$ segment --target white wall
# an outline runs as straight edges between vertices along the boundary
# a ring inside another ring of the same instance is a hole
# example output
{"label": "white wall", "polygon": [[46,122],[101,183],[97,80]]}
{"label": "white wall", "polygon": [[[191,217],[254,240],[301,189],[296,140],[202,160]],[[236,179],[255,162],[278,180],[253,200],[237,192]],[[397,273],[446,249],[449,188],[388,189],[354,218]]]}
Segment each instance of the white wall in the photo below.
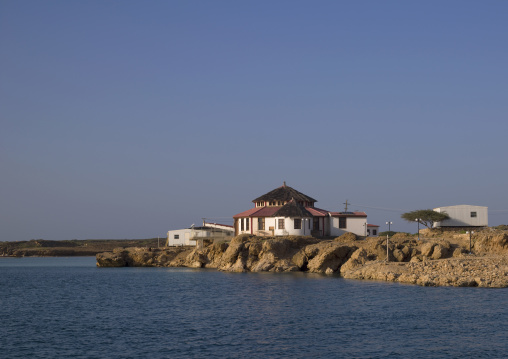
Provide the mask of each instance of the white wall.
{"label": "white wall", "polygon": [[[175,246],[192,245],[196,245],[196,241],[194,240],[190,240],[191,233],[191,229],[182,229],[178,230],[168,231],[167,236],[166,246]],[[176,236],[180,237],[176,239],[175,236]]]}
{"label": "white wall", "polygon": [[[274,219],[276,224],[275,231],[275,236],[294,235],[310,235],[312,228],[312,218],[296,218],[298,219],[302,219],[301,229],[294,229],[294,218],[284,217],[275,217]],[[279,229],[279,219],[284,219],[284,229]],[[309,230],[309,222],[311,227]]]}
{"label": "white wall", "polygon": [[[370,233],[367,233],[367,236],[370,237],[375,237],[379,236],[379,227],[367,227],[368,231],[370,231]],[[376,231],[375,235],[374,232],[374,231]]]}
{"label": "white wall", "polygon": [[367,217],[346,217],[346,228],[339,228],[339,217],[331,217],[330,230],[330,236],[336,237],[348,232],[354,233],[358,236],[366,236]]}
{"label": "white wall", "polygon": [[[450,218],[441,222],[434,222],[434,228],[439,227],[451,227],[474,226],[488,226],[488,207],[481,206],[463,205],[458,205],[454,206],[450,206],[435,208],[434,211],[439,212],[446,212]],[[476,212],[476,217],[471,217],[471,212]]]}
{"label": "white wall", "polygon": [[[257,218],[253,218],[252,221],[250,217],[246,217],[248,218],[240,218],[234,219],[238,221],[237,227],[238,229],[238,235],[243,234],[249,234],[253,233],[254,229],[255,228],[251,228],[251,224],[256,226],[257,229]],[[246,228],[245,221],[249,221],[249,228],[247,231]],[[244,225],[243,228],[244,228],[242,232],[242,220]],[[252,233],[251,231],[252,229]]]}

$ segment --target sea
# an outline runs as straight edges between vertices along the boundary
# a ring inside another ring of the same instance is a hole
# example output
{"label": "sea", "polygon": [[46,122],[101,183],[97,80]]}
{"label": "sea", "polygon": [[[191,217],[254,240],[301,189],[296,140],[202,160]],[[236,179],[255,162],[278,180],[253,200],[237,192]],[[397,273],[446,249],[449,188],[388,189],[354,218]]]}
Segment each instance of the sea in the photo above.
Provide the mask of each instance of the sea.
{"label": "sea", "polygon": [[347,280],[339,277],[304,273],[229,273],[205,269],[171,268],[97,268],[94,257],[28,258],[0,258],[0,358],[304,358],[508,358],[508,289],[424,287],[383,282]]}

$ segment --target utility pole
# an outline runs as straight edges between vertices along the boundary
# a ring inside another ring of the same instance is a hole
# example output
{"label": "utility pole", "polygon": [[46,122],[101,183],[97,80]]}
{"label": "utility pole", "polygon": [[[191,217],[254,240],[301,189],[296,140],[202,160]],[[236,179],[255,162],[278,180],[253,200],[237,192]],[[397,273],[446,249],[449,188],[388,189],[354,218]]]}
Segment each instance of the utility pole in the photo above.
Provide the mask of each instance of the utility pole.
{"label": "utility pole", "polygon": [[473,233],[475,232],[470,230],[469,233],[469,254],[472,254],[472,249],[471,251],[472,245],[472,238],[471,238]]}
{"label": "utility pole", "polygon": [[389,226],[389,230],[387,234],[387,240],[386,244],[387,250],[387,255],[386,260],[388,263],[389,259],[389,246],[388,248],[389,242],[389,235],[391,231],[391,224],[393,224],[393,222],[389,221],[391,222],[387,222],[385,223]]}
{"label": "utility pole", "polygon": [[347,199],[345,203],[343,203],[345,206],[345,212],[348,212],[348,201]]}

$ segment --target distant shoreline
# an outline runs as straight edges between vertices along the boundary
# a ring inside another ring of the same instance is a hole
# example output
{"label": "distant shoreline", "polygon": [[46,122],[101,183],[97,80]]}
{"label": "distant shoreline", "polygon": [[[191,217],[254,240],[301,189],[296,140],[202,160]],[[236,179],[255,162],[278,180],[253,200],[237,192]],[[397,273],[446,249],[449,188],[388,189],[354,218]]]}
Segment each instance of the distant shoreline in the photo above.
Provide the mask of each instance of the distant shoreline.
{"label": "distant shoreline", "polygon": [[80,256],[95,256],[99,253],[106,251],[110,251],[116,248],[139,247],[152,247],[157,248],[158,242],[162,244],[165,242],[165,238],[150,238],[148,239],[97,239],[75,240],[69,240],[57,241],[41,239],[26,241],[0,242],[0,257],[57,257]]}

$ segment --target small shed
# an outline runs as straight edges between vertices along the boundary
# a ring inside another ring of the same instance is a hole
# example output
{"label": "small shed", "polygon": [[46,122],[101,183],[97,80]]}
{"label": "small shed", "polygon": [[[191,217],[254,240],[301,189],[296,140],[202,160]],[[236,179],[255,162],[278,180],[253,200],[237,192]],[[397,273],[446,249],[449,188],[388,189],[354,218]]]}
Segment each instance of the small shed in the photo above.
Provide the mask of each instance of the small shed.
{"label": "small shed", "polygon": [[367,224],[367,236],[370,237],[377,237],[379,234],[379,226],[377,225],[371,224]]}
{"label": "small shed", "polygon": [[488,207],[484,206],[466,205],[455,205],[453,206],[449,206],[434,208],[434,211],[448,214],[449,218],[443,221],[434,223],[434,228],[449,227],[484,227],[488,226]]}

